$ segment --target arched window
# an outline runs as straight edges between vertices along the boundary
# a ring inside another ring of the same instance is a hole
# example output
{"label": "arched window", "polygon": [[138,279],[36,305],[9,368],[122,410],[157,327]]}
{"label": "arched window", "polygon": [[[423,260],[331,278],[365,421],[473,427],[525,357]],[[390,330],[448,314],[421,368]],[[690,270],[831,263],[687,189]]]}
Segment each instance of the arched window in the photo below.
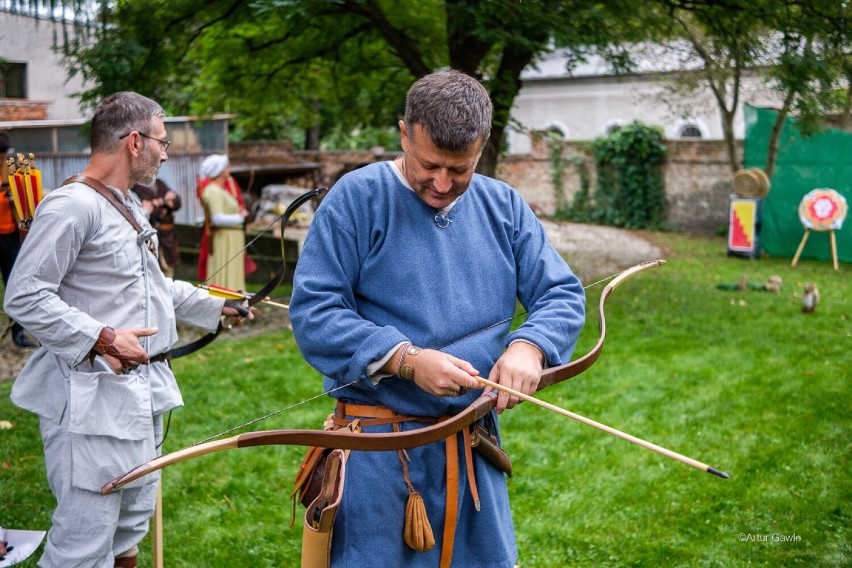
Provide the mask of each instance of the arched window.
{"label": "arched window", "polygon": [[569,131],[566,125],[559,121],[552,120],[545,123],[537,130],[549,133],[561,139],[566,140],[569,138]]}
{"label": "arched window", "polygon": [[697,126],[689,124],[690,125],[685,125],[680,128],[679,138],[695,138],[699,139],[703,137],[701,130]]}
{"label": "arched window", "polygon": [[693,140],[700,139],[704,139],[708,137],[709,131],[705,123],[700,119],[693,117],[686,117],[679,120],[666,131],[670,139],[689,139]]}
{"label": "arched window", "polygon": [[622,119],[616,118],[608,121],[604,124],[601,130],[602,135],[606,136],[615,132],[621,128],[625,123]]}

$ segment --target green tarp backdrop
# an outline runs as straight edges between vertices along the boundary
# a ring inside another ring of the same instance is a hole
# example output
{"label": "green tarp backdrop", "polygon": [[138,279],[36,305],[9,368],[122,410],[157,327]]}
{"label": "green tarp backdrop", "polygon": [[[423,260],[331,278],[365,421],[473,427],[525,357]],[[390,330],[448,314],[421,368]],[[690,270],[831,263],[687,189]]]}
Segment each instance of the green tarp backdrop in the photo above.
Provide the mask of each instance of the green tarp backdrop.
{"label": "green tarp backdrop", "polygon": [[[804,228],[799,218],[798,209],[801,199],[813,189],[822,188],[834,189],[844,197],[852,209],[852,134],[836,130],[830,130],[805,138],[798,132],[792,119],[787,119],[780,135],[777,162],[769,193],[762,204],[759,243],[762,250],[772,256],[793,257],[804,234]],[[770,134],[777,115],[775,111],[747,105],[745,109],[745,143],[744,168],[765,167]],[[801,258],[831,260],[829,233],[811,231]],[[852,263],[852,215],[848,215],[841,230],[835,231],[839,261]]]}

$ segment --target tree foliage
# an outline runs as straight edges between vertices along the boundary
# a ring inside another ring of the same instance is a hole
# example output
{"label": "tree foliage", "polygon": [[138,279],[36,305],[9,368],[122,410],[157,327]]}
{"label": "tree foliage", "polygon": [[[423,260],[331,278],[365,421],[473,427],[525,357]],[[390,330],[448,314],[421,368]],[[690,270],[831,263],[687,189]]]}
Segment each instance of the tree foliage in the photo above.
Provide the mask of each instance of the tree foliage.
{"label": "tree foliage", "polygon": [[771,139],[765,171],[771,176],[777,151],[780,126],[789,114],[795,114],[800,130],[806,134],[819,129],[825,115],[843,109],[849,114],[852,53],[850,47],[849,2],[833,0],[728,0],[721,2],[686,0],[662,0],[661,4],[670,18],[661,18],[656,14],[653,20],[658,38],[673,40],[670,45],[674,51],[688,45],[685,58],[700,61],[700,67],[693,73],[685,73],[676,86],[694,92],[709,88],[720,112],[723,132],[732,172],[740,168],[735,146],[733,126],[742,93],[742,80],[745,74],[758,74],[766,79],[782,100],[777,131]]}
{"label": "tree foliage", "polygon": [[849,3],[830,0],[814,0],[778,10],[773,16],[773,29],[779,30],[778,55],[768,74],[773,86],[783,101],[771,135],[765,169],[770,178],[774,170],[782,126],[789,115],[795,116],[798,129],[805,136],[823,129],[826,115],[838,114],[842,115],[841,124],[848,127],[852,102],[852,29],[850,25]]}
{"label": "tree foliage", "polygon": [[[762,72],[783,99],[780,120],[792,113],[805,133],[813,130],[824,113],[840,108],[849,121],[852,69],[850,50],[849,2],[834,0],[606,0],[421,0],[401,5],[394,0],[12,0],[10,4],[30,13],[77,13],[92,33],[68,40],[63,47],[70,72],[81,75],[91,88],[80,94],[83,103],[93,107],[106,94],[123,89],[135,90],[159,100],[170,113],[205,116],[219,112],[237,113],[233,133],[240,139],[289,139],[308,148],[343,144],[354,136],[365,145],[387,145],[389,140],[397,141],[396,124],[403,111],[405,92],[413,80],[438,68],[457,68],[478,78],[487,87],[494,103],[493,132],[480,163],[480,172],[493,173],[513,103],[521,88],[520,72],[553,47],[565,48],[570,67],[593,53],[603,54],[616,70],[631,70],[635,43],[677,39],[672,45],[688,46],[683,68],[698,59],[701,67],[681,74],[681,86],[692,92],[709,91],[720,110],[732,171],[738,168],[733,126],[744,73]],[[775,150],[771,149],[767,169],[771,171]]]}
{"label": "tree foliage", "polygon": [[520,73],[539,55],[556,45],[572,49],[578,60],[592,49],[624,57],[612,44],[612,38],[639,37],[640,29],[627,23],[634,19],[636,0],[612,0],[604,4],[593,0],[424,0],[400,6],[395,0],[119,0],[103,5],[93,41],[77,40],[65,46],[66,61],[72,72],[82,75],[92,87],[81,96],[90,106],[117,88],[143,92],[163,103],[171,113],[205,115],[215,112],[237,112],[236,133],[249,139],[301,136],[306,146],[316,147],[322,139],[354,131],[375,132],[380,141],[382,129],[394,129],[403,109],[405,92],[415,78],[441,68],[459,69],[481,80],[495,102],[492,135],[480,163],[480,171],[493,172],[511,107],[521,87]]}

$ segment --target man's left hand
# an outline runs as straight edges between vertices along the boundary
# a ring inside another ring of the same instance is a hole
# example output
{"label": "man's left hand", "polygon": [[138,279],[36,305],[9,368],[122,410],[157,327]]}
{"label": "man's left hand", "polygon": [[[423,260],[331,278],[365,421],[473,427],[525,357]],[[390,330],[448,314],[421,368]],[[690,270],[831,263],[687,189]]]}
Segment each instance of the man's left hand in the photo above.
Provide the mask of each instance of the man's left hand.
{"label": "man's left hand", "polygon": [[[542,374],[544,357],[542,351],[535,345],[522,341],[514,341],[497,361],[489,374],[488,379],[526,394],[531,395],[536,392]],[[498,413],[502,413],[506,408],[512,408],[520,402],[519,398],[500,391],[496,408]],[[486,387],[486,392],[492,389]]]}
{"label": "man's left hand", "polygon": [[226,299],[222,310],[222,314],[231,318],[230,324],[235,327],[239,327],[243,325],[245,319],[251,320],[254,319],[254,313],[256,310],[248,306],[248,300],[240,300]]}

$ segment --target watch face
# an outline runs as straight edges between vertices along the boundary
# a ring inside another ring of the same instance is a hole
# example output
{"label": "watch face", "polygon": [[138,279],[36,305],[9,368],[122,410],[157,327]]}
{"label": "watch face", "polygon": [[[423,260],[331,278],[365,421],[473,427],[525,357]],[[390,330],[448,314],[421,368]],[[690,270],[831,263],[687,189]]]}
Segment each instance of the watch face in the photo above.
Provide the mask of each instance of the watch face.
{"label": "watch face", "polygon": [[411,345],[408,349],[408,354],[413,355],[417,355],[421,350],[421,348]]}

